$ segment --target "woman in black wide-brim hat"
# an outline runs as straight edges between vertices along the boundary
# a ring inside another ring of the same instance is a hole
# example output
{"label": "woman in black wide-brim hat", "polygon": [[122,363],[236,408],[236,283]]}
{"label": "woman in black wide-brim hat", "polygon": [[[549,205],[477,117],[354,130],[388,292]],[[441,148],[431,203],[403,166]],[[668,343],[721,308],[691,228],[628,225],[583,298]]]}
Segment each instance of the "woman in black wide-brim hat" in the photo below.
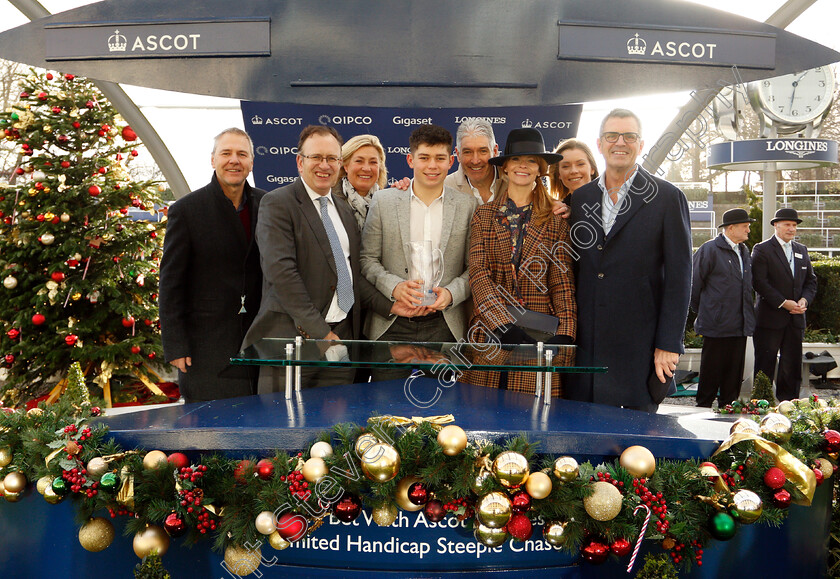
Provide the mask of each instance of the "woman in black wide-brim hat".
{"label": "woman in black wide-brim hat", "polygon": [[[509,135],[502,155],[491,159],[490,163],[500,167],[500,172],[507,185],[506,191],[497,200],[477,208],[471,223],[469,259],[469,279],[473,297],[474,313],[468,332],[468,342],[499,341],[503,344],[533,344],[539,339],[556,344],[572,344],[576,329],[576,310],[571,256],[567,250],[568,228],[566,221],[552,212],[552,200],[543,182],[549,165],[560,160],[562,155],[546,152],[542,135],[537,129],[514,129]],[[534,393],[536,373],[467,371],[462,380],[475,384]],[[541,337],[538,331],[514,317],[510,310],[528,310],[542,328],[557,326],[550,333]],[[486,348],[486,358],[496,353],[500,359],[511,353],[501,349]],[[552,388],[552,396],[560,396],[560,381],[556,374]],[[490,359],[481,362],[505,363]]]}

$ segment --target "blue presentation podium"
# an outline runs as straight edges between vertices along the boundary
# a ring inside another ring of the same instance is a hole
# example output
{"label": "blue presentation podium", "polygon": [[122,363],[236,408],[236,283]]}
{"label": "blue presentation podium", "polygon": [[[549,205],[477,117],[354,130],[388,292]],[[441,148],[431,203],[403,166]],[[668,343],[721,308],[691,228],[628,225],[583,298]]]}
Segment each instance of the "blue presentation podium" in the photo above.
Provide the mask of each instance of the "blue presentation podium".
{"label": "blue presentation podium", "polygon": [[[614,459],[626,447],[638,444],[648,447],[657,458],[687,459],[709,457],[727,435],[731,419],[693,420],[555,399],[550,406],[529,395],[459,383],[442,390],[436,405],[422,411],[408,401],[402,379],[384,382],[306,389],[287,400],[281,393],[162,408],[105,418],[114,438],[124,446],[184,452],[193,459],[200,452],[220,451],[232,457],[272,455],[277,448],[293,452],[307,447],[320,434],[341,422],[364,424],[373,413],[413,417],[451,413],[472,440],[497,440],[522,433],[539,445],[539,451],[597,463]],[[633,577],[626,573],[627,557],[595,566],[543,542],[539,525],[530,540],[523,543],[509,542],[495,549],[487,549],[450,516],[440,523],[428,522],[422,514],[401,512],[394,526],[381,529],[366,511],[350,525],[331,518],[307,538],[280,552],[262,545],[264,563],[252,577],[362,577],[380,573],[395,577],[474,576],[490,573],[507,576],[535,570],[564,578]],[[52,507],[34,492],[17,503],[0,503],[0,524],[6,544],[0,552],[0,565],[4,577],[133,577],[132,569],[139,561],[132,551],[131,538],[121,537],[122,524],[116,519],[117,538],[105,552],[88,553],[79,546],[73,508],[68,501]],[[702,567],[693,567],[692,578],[822,577],[825,572],[826,546],[830,516],[830,484],[818,488],[812,507],[791,506],[789,519],[780,530],[756,525],[742,526],[729,542],[712,541],[704,551]],[[163,562],[174,578],[231,577],[207,542],[186,549],[174,538]],[[420,378],[411,382],[415,397],[428,399],[442,387],[436,380]],[[654,541],[646,541],[642,552],[659,550]],[[634,574],[642,564],[641,553]]]}

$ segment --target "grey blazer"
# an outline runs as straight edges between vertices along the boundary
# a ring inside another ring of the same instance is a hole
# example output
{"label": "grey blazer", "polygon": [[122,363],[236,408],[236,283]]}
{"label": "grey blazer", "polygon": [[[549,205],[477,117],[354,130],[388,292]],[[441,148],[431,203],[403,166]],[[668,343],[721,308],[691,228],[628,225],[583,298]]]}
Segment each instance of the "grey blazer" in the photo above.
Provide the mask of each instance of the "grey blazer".
{"label": "grey blazer", "polygon": [[[409,255],[407,245],[410,241],[410,223],[409,219],[410,193],[391,188],[377,192],[371,203],[362,236],[361,265],[362,274],[389,300],[397,284],[409,278]],[[470,224],[477,202],[474,197],[461,194],[453,189],[445,186],[441,242],[444,264],[444,274],[440,286],[449,290],[453,298],[452,305],[443,312],[448,327],[457,340],[464,338],[468,319],[465,311],[466,301],[471,296],[468,280],[468,251]],[[383,316],[373,311],[368,317],[364,328],[369,339],[378,339],[389,328],[396,318]]]}

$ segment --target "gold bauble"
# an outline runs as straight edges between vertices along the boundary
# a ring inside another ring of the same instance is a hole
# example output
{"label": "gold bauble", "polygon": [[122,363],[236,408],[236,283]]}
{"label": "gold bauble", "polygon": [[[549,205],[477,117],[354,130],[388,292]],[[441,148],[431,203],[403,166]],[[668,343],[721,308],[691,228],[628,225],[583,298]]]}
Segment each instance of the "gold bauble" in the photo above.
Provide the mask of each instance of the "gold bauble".
{"label": "gold bauble", "polygon": [[589,516],[598,521],[608,521],[613,519],[620,513],[622,506],[622,496],[619,490],[615,486],[608,482],[602,481],[592,483],[593,493],[583,499],[584,507]]}
{"label": "gold bauble", "polygon": [[71,299],[74,301],[78,301],[82,296],[83,295],[79,292],[76,292],[71,295]]}
{"label": "gold bauble", "polygon": [[133,541],[133,548],[136,555],[141,559],[149,555],[152,551],[156,551],[161,558],[167,552],[170,541],[169,535],[160,527],[156,525],[148,525],[145,529],[135,534]]}
{"label": "gold bauble", "polygon": [[833,461],[837,462],[840,458],[840,453],[838,452],[833,452],[831,453],[827,453],[827,456]]}
{"label": "gold bauble", "polygon": [[816,401],[817,406],[820,408],[827,408],[828,406],[828,402],[824,399],[819,397]]}
{"label": "gold bauble", "polygon": [[742,524],[750,524],[756,521],[762,513],[763,508],[761,498],[754,492],[746,489],[742,489],[733,494],[732,500],[732,504],[729,511],[732,516]]}
{"label": "gold bauble", "polygon": [[489,488],[485,488],[487,482],[493,478],[492,472],[485,468],[481,468],[471,484],[471,488],[474,493],[478,495],[484,494],[490,490]]}
{"label": "gold bauble", "polygon": [[503,527],[499,528],[488,527],[481,524],[477,524],[474,531],[474,536],[477,541],[490,548],[498,547],[505,543],[508,538],[508,533]]}
{"label": "gold bauble", "polygon": [[311,458],[306,461],[301,469],[301,472],[306,480],[310,483],[315,483],[323,477],[328,474],[329,470],[325,462],[322,458]]}
{"label": "gold bauble", "polygon": [[748,418],[739,418],[731,426],[729,431],[730,435],[741,433],[752,434],[758,436],[762,433],[757,422]]}
{"label": "gold bauble", "polygon": [[289,547],[291,543],[285,539],[276,531],[270,535],[268,539],[269,545],[273,548],[277,550],[283,550]]}
{"label": "gold bauble", "polygon": [[258,569],[261,563],[261,553],[258,547],[252,550],[241,546],[230,545],[225,549],[224,560],[227,566],[227,570],[238,576],[245,576],[249,575]]}
{"label": "gold bauble", "polygon": [[832,464],[828,459],[824,458],[818,458],[816,462],[818,463],[817,467],[823,474],[824,479],[827,479],[831,477],[834,471],[834,468]]}
{"label": "gold bauble", "polygon": [[424,505],[416,505],[409,500],[407,495],[409,487],[415,483],[422,481],[419,477],[409,476],[400,480],[397,484],[394,497],[399,507],[406,511],[413,512],[418,511],[424,508]]}
{"label": "gold bauble", "polygon": [[87,464],[86,469],[89,476],[99,477],[108,471],[109,466],[107,461],[100,457],[93,457]]}
{"label": "gold bauble", "polygon": [[275,515],[270,511],[262,511],[257,516],[255,520],[255,527],[257,531],[263,535],[270,535],[277,531]]}
{"label": "gold bauble", "polygon": [[388,443],[380,442],[369,447],[361,457],[361,465],[362,471],[366,478],[372,481],[382,483],[392,480],[398,473],[400,467],[401,461],[399,454],[395,448]]}
{"label": "gold bauble", "polygon": [[147,453],[144,458],[143,461],[144,468],[149,469],[157,469],[168,464],[167,456],[164,452],[157,450],[152,450]]}
{"label": "gold bauble", "polygon": [[511,451],[505,451],[498,455],[493,464],[493,471],[495,476],[504,487],[509,488],[517,488],[526,482],[529,476],[530,472],[528,461],[522,454]]}
{"label": "gold bauble", "polygon": [[65,223],[69,222],[70,218],[70,215],[66,213],[62,213],[60,217],[60,221]]}
{"label": "gold bauble", "polygon": [[7,490],[4,490],[3,497],[6,501],[11,502],[16,502],[20,500],[22,496],[23,492],[11,492]]}
{"label": "gold bauble", "polygon": [[86,522],[79,530],[78,536],[81,546],[86,550],[92,552],[98,552],[107,548],[112,542],[115,536],[115,532],[112,522],[102,517],[93,517]]}
{"label": "gold bauble", "polygon": [[760,421],[760,429],[762,437],[773,442],[781,444],[785,443],[790,439],[792,432],[792,425],[790,419],[781,414],[775,413],[769,413]]}
{"label": "gold bauble", "polygon": [[623,451],[620,457],[619,464],[634,478],[650,477],[655,472],[656,462],[654,456],[648,448],[637,445],[629,447]]}
{"label": "gold bauble", "polygon": [[377,437],[370,433],[365,433],[358,437],[354,446],[357,457],[361,458],[370,447],[380,441]]}
{"label": "gold bauble", "polygon": [[43,409],[42,409],[38,407],[33,407],[27,411],[27,416],[34,418],[35,418],[39,417],[43,415]]}
{"label": "gold bauble", "polygon": [[45,488],[51,488],[54,477],[50,475],[46,475],[38,479],[36,483],[36,489],[39,494],[44,495]]}
{"label": "gold bauble", "polygon": [[553,471],[554,475],[562,482],[571,482],[577,479],[579,474],[579,463],[573,458],[566,455],[555,460]]}
{"label": "gold bauble", "polygon": [[557,549],[560,549],[565,543],[568,537],[565,533],[566,529],[566,523],[558,521],[550,521],[545,523],[543,530],[543,537],[545,541]]}
{"label": "gold bauble", "polygon": [[380,527],[387,527],[393,524],[398,515],[398,508],[392,504],[388,503],[376,508],[372,510],[372,520]]}
{"label": "gold bauble", "polygon": [[53,505],[57,504],[62,501],[66,497],[63,495],[59,495],[53,490],[52,486],[49,486],[44,489],[43,495],[46,502]]}
{"label": "gold bauble", "polygon": [[437,441],[446,456],[456,456],[466,448],[467,442],[467,436],[464,430],[460,427],[456,425],[448,425],[441,429],[437,437]]}
{"label": "gold bauble", "polygon": [[0,467],[4,467],[11,463],[13,456],[12,449],[8,446],[0,447]]}
{"label": "gold bauble", "polygon": [[512,506],[510,500],[507,495],[501,492],[492,492],[481,497],[476,504],[475,509],[476,515],[480,523],[485,526],[492,528],[500,528],[505,526],[510,518],[512,513]]}
{"label": "gold bauble", "polygon": [[5,491],[13,493],[17,493],[21,492],[26,488],[27,480],[25,475],[21,472],[11,472],[4,477],[3,482]]}
{"label": "gold bauble", "polygon": [[531,497],[535,499],[545,499],[551,492],[553,487],[552,482],[549,476],[539,470],[538,472],[531,473],[526,483],[526,490]]}
{"label": "gold bauble", "polygon": [[49,245],[53,244],[55,240],[55,236],[51,233],[48,232],[41,235],[40,238],[41,243],[45,245]]}
{"label": "gold bauble", "polygon": [[333,455],[333,448],[328,442],[320,441],[315,443],[314,443],[310,449],[310,457],[315,458],[324,458],[329,457]]}

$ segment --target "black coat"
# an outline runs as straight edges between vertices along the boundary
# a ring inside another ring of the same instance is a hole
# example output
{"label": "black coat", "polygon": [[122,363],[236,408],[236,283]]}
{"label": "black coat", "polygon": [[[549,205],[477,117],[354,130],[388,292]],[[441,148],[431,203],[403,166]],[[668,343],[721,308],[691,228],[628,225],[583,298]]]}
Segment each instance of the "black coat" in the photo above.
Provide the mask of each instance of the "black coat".
{"label": "black coat", "polygon": [[714,338],[752,336],[755,326],[755,316],[753,304],[751,259],[748,249],[742,244],[737,245],[743,261],[743,272],[739,271],[740,264],[737,256],[721,233],[715,238],[704,243],[694,254],[691,301],[691,309],[698,313],[694,326],[698,334]]}
{"label": "black coat", "polygon": [[755,310],[757,327],[781,329],[792,323],[796,328],[804,329],[806,324],[805,314],[792,314],[779,306],[787,299],[797,301],[804,297],[810,306],[816,296],[817,284],[806,246],[796,242],[792,243],[795,276],[792,274],[783,249],[775,236],[755,245],[752,252],[753,270],[753,285],[757,295]]}
{"label": "black coat", "polygon": [[[159,304],[164,355],[167,361],[187,356],[193,358],[186,374],[179,373],[179,386],[184,397],[193,400],[208,400],[254,394],[252,374],[247,369],[230,367],[229,359],[238,352],[244,336],[259,308],[262,278],[255,235],[259,204],[265,192],[245,184],[250,214],[250,241],[246,235],[239,216],[229,199],[225,196],[214,174],[208,185],[185,196],[170,207],[161,267]],[[244,296],[246,313],[239,314]]]}

